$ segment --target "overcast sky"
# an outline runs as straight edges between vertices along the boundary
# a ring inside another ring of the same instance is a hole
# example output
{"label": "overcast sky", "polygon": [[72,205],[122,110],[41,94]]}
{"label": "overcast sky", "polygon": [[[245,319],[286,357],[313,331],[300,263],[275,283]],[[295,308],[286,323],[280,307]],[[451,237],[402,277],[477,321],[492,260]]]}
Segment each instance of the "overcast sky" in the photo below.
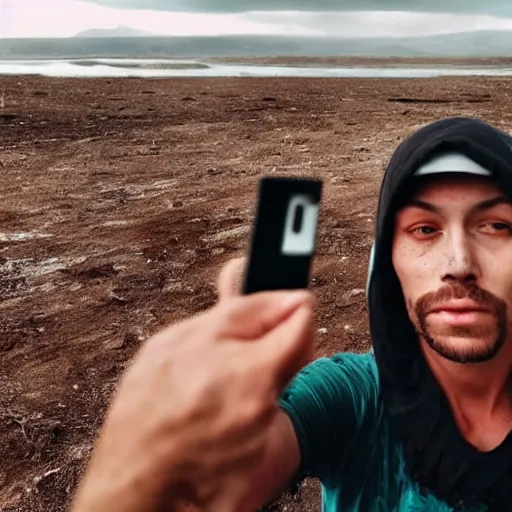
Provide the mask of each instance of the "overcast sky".
{"label": "overcast sky", "polygon": [[303,10],[307,11],[320,10],[328,11],[347,10],[368,10],[449,12],[456,13],[485,14],[500,16],[512,16],[512,2],[508,0],[354,0],[92,0],[99,4],[124,8],[143,8],[160,9],[170,11],[183,10],[188,12],[192,11],[215,12],[244,12],[254,10]]}
{"label": "overcast sky", "polygon": [[426,35],[474,30],[512,30],[512,0],[477,1],[471,0],[245,0],[100,0],[93,1],[68,0],[0,0],[0,37],[68,37],[88,28],[111,28],[122,25],[160,35],[273,34],[358,37]]}

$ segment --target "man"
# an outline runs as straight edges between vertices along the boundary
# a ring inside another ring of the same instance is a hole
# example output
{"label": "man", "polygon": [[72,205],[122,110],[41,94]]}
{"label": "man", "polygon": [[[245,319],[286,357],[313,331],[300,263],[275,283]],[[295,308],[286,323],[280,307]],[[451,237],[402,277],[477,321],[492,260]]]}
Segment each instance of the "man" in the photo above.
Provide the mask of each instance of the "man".
{"label": "man", "polygon": [[388,166],[381,189],[368,286],[368,302],[373,351],[366,354],[340,354],[305,365],[312,353],[312,303],[308,293],[269,293],[233,298],[234,263],[225,268],[220,280],[220,303],[207,313],[165,330],[147,343],[122,382],[74,505],[74,512],[180,510],[180,503],[191,500],[202,510],[223,511],[254,510],[271,500],[280,490],[308,475],[322,481],[324,511],[438,511],[493,512],[509,510],[512,502],[512,312],[512,149],[510,137],[477,119],[457,117],[435,122],[417,131],[400,145]]}

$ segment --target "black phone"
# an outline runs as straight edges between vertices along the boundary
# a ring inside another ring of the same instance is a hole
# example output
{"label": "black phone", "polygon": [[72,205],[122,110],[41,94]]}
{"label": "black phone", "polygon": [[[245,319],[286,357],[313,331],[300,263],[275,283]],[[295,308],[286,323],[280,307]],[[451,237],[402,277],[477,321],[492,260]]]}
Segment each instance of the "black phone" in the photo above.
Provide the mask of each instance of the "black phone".
{"label": "black phone", "polygon": [[262,291],[303,289],[308,287],[312,261],[316,246],[317,228],[323,183],[319,179],[292,177],[266,177],[260,180],[256,212],[253,225],[249,251],[243,281],[242,294],[249,294]]}

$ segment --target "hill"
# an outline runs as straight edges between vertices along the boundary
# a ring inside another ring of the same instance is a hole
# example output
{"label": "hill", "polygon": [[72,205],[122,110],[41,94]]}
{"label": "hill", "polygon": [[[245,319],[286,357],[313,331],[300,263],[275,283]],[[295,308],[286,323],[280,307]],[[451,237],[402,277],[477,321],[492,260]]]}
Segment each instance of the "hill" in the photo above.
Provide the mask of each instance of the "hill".
{"label": "hill", "polygon": [[126,38],[137,37],[148,37],[146,36],[154,37],[154,34],[129,27],[120,25],[114,28],[99,29],[95,29],[95,28],[82,31],[78,33],[73,37],[78,38],[101,38],[122,37]]}
{"label": "hill", "polygon": [[478,31],[438,36],[398,38],[336,38],[281,36],[214,36],[192,37],[99,37],[84,36],[64,39],[2,39],[0,45],[0,59],[74,58],[95,57],[171,58],[246,57],[300,56],[418,57],[508,57],[512,55],[512,31]]}

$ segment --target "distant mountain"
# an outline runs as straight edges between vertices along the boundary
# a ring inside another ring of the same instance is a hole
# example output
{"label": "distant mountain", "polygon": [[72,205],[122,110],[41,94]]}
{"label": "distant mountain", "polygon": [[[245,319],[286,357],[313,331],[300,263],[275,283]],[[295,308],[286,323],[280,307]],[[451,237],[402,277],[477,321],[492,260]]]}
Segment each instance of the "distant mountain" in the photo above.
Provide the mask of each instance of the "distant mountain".
{"label": "distant mountain", "polygon": [[67,39],[0,39],[0,59],[77,58],[111,57],[152,58],[266,57],[285,56],[291,57],[306,56],[317,57],[340,56],[365,57],[456,57],[461,58],[512,57],[512,31],[478,31],[426,37],[390,38],[343,38],[276,36],[213,36],[191,37],[100,37],[84,36]]}
{"label": "distant mountain", "polygon": [[148,37],[155,36],[155,34],[135,29],[131,27],[123,26],[118,26],[114,28],[102,29],[90,29],[79,32],[73,37],[80,38],[101,38],[122,37],[126,38],[135,37]]}

